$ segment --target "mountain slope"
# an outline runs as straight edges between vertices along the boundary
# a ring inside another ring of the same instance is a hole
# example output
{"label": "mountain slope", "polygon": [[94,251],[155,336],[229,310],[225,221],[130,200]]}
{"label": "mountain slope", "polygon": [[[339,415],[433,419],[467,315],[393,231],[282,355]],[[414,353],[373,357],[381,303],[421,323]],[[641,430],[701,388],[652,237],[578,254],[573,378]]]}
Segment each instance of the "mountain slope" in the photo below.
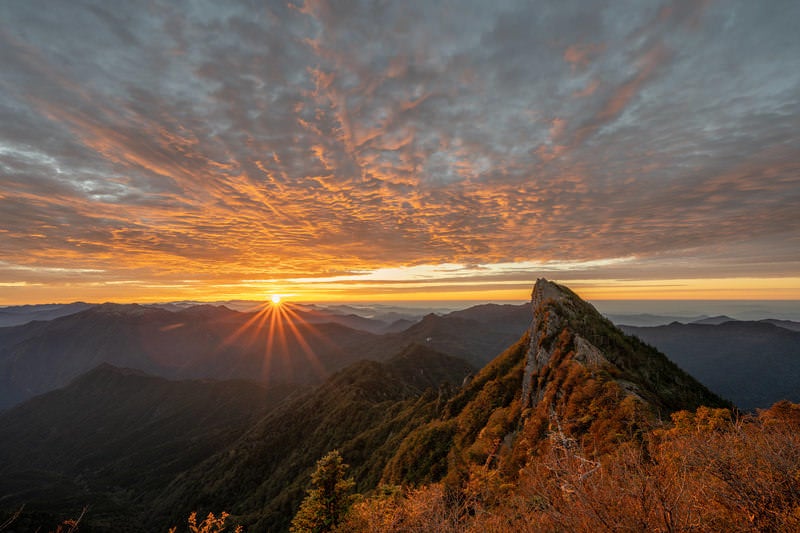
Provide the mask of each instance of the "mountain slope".
{"label": "mountain slope", "polygon": [[742,409],[765,408],[782,399],[800,402],[800,333],[766,321],[749,322],[745,321],[729,321],[717,325],[709,324],[686,324],[674,323],[664,326],[648,328],[622,327],[626,331],[655,346],[711,389],[730,399]]}
{"label": "mountain slope", "polygon": [[91,512],[87,519],[100,526],[108,515],[116,524],[135,523],[143,509],[140,503],[144,495],[162,489],[178,474],[231,443],[269,410],[297,391],[294,387],[279,386],[267,389],[254,383],[239,381],[171,381],[147,375],[142,372],[103,364],[73,381],[69,386],[34,398],[0,415],[0,458],[0,501],[5,508],[25,503],[28,513],[41,509],[67,517],[89,503]]}
{"label": "mountain slope", "polygon": [[519,305],[508,305],[486,304],[459,311],[452,312],[445,315],[428,314],[423,319],[402,332],[383,335],[379,341],[365,346],[363,354],[367,358],[379,360],[382,353],[395,353],[410,343],[423,344],[435,350],[461,358],[479,368],[485,365],[509,346],[518,340],[530,324],[530,308],[529,304]]}
{"label": "mountain slope", "polygon": [[30,305],[12,306],[0,307],[0,327],[6,327],[20,325],[36,320],[39,321],[46,321],[76,313],[92,307],[92,304],[81,302],[74,302],[69,304],[50,304]]}
{"label": "mountain slope", "polygon": [[371,489],[377,484],[384,466],[404,436],[415,427],[435,416],[450,393],[474,369],[465,362],[415,344],[384,363],[362,361],[336,373],[315,391],[271,412],[230,448],[221,452],[180,477],[156,500],[152,528],[178,520],[192,510],[211,511],[211,501],[218,508],[225,508],[237,516],[237,520],[255,531],[285,531],[304,494],[308,478],[318,458],[336,447],[350,465],[359,490]]}

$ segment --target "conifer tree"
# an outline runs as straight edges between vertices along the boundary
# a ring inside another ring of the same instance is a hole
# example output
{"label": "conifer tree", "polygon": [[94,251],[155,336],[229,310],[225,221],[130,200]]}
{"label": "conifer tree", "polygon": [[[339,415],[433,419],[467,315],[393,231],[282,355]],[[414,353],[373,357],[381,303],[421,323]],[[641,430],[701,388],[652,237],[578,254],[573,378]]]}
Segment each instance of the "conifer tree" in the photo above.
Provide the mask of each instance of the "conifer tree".
{"label": "conifer tree", "polygon": [[316,469],[311,478],[312,486],[308,489],[307,494],[292,522],[290,530],[293,533],[320,533],[332,531],[337,527],[347,513],[353,498],[350,493],[354,485],[353,479],[344,477],[348,467],[337,450],[333,450],[320,459],[316,465]]}

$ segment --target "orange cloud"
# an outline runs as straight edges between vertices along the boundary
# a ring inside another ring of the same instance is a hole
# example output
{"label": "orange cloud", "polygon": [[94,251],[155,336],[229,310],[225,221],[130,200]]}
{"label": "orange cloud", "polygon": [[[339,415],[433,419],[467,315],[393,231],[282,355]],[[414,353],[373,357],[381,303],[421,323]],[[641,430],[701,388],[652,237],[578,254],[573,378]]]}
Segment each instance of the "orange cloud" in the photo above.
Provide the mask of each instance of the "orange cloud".
{"label": "orange cloud", "polygon": [[[289,279],[423,264],[600,259],[638,254],[643,258],[685,253],[680,269],[695,268],[697,250],[730,249],[742,240],[753,246],[725,264],[705,265],[704,276],[716,267],[739,276],[747,269],[783,275],[797,266],[797,170],[795,105],[784,85],[750,77],[761,68],[787,76],[778,63],[798,55],[778,48],[740,49],[743,68],[734,73],[724,69],[735,34],[702,34],[702,3],[675,0],[660,12],[635,6],[634,28],[613,3],[585,16],[566,11],[540,17],[532,7],[478,18],[464,10],[446,13],[434,2],[386,3],[362,13],[321,1],[271,6],[263,19],[246,6],[227,5],[224,14],[206,5],[208,21],[230,30],[223,41],[208,38],[186,24],[180,44],[171,32],[146,33],[161,22],[133,9],[149,46],[118,42],[108,31],[66,33],[79,26],[66,19],[58,41],[47,41],[53,18],[21,10],[25,33],[6,24],[0,32],[4,70],[0,100],[0,224],[2,288],[17,291],[49,283],[65,294],[72,285],[92,297],[115,293],[132,297],[216,297],[273,292],[313,293],[309,288],[274,289]],[[360,286],[357,295],[471,291],[467,285],[445,287],[449,279],[434,287]],[[602,266],[609,279],[635,279],[642,270]],[[734,78],[730,84],[708,88],[697,75],[697,64],[709,69],[709,80]],[[533,267],[511,279],[526,293]],[[473,281],[497,292],[508,288],[476,276]],[[637,105],[644,89],[652,89],[653,105]],[[188,52],[180,57],[152,53],[177,47]],[[763,28],[751,28],[762,44],[771,42]],[[81,8],[74,11],[75,21],[95,20]],[[338,297],[353,287],[325,287]],[[693,98],[681,96],[688,79]],[[740,36],[743,22],[729,19]]]}
{"label": "orange cloud", "polygon": [[637,62],[638,72],[634,78],[620,86],[606,103],[603,109],[598,113],[597,118],[601,121],[607,121],[615,117],[627,106],[630,101],[639,91],[642,86],[652,78],[658,67],[664,63],[671,55],[667,49],[663,44],[659,43],[647,51]]}
{"label": "orange cloud", "polygon": [[579,44],[571,45],[566,49],[563,56],[564,60],[571,64],[573,69],[584,68],[588,66],[594,59],[605,51],[606,45],[602,43],[592,44]]}

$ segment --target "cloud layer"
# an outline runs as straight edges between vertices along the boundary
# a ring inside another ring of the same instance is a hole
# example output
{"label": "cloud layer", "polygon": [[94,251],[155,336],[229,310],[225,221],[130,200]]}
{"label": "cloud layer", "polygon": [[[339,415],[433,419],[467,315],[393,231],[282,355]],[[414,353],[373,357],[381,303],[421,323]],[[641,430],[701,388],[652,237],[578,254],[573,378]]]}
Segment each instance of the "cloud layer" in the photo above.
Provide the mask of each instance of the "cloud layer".
{"label": "cloud layer", "polygon": [[539,272],[568,272],[580,278],[647,279],[722,277],[796,277],[800,269],[800,40],[796,35],[798,2],[701,1],[611,2],[387,2],[288,2],[8,2],[0,4],[0,273],[2,287],[66,285],[116,287],[135,286],[147,298],[162,289],[210,284],[259,287],[315,278],[342,279],[381,269],[427,265],[459,265],[475,279],[527,282]]}

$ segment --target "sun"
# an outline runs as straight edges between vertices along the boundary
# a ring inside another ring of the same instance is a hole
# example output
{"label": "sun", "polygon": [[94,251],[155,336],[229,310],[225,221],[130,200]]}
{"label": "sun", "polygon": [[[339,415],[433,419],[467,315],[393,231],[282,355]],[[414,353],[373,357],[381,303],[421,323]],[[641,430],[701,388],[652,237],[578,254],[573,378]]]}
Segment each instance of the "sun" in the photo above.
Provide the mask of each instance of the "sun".
{"label": "sun", "polygon": [[279,305],[281,302],[281,296],[276,294],[271,296],[271,302],[275,305]]}

